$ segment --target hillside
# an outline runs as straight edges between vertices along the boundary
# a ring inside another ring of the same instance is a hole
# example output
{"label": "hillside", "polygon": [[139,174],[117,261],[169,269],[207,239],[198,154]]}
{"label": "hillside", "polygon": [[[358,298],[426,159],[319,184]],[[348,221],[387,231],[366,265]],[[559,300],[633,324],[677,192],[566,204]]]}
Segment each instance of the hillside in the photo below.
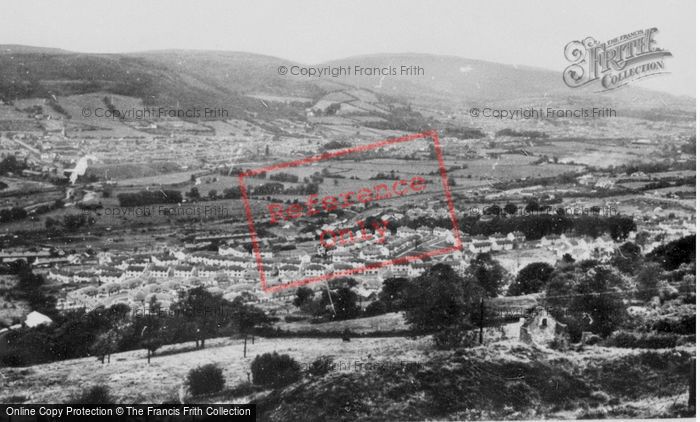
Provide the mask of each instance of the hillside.
{"label": "hillside", "polygon": [[[428,338],[409,339],[400,337],[355,339],[348,343],[336,338],[310,340],[303,338],[272,339],[256,337],[255,344],[248,343],[248,356],[243,358],[243,341],[226,338],[210,339],[205,349],[194,349],[192,343],[164,346],[147,365],[144,349],[111,355],[111,363],[102,364],[94,357],[62,361],[22,368],[0,368],[0,377],[9,388],[0,397],[2,403],[43,402],[65,402],[85,388],[100,383],[108,386],[119,402],[154,403],[178,401],[178,393],[189,369],[214,362],[223,369],[226,382],[225,390],[211,396],[191,398],[187,402],[208,403],[256,402],[259,420],[420,420],[537,419],[546,417],[562,419],[620,417],[676,417],[684,415],[684,404],[687,400],[687,373],[692,351],[688,346],[667,350],[622,349],[588,346],[577,352],[563,353],[529,346],[510,340],[497,341],[486,347],[448,351],[434,350]],[[249,386],[246,382],[251,362],[256,355],[275,351],[288,354],[306,368],[320,356],[331,356],[337,367],[324,375],[304,374],[302,379],[284,388],[273,390]]]}
{"label": "hillside", "polygon": [[543,106],[575,107],[581,105],[601,104],[622,109],[657,109],[660,103],[672,109],[694,110],[694,100],[632,86],[606,93],[597,92],[597,88],[590,87],[571,89],[562,82],[562,72],[525,66],[502,64],[459,57],[423,54],[380,54],[353,57],[327,62],[322,65],[373,67],[411,65],[422,66],[425,70],[425,76],[347,77],[338,77],[340,81],[384,94],[407,99],[419,104],[425,103],[438,107],[464,106],[465,102],[469,105],[500,105],[514,107]]}
{"label": "hillside", "polygon": [[[402,360],[396,357],[392,360],[368,362],[363,370],[344,373],[333,371],[321,377],[308,377],[282,390],[277,390],[257,401],[259,418],[266,421],[303,420],[311,421],[338,420],[531,420],[545,418],[570,419],[637,418],[690,416],[685,413],[683,400],[687,401],[687,376],[691,355],[685,351],[634,351],[593,347],[576,356],[501,341],[488,348],[463,349],[452,352],[432,352],[419,362]],[[649,400],[653,400],[654,406],[649,406]]]}
{"label": "hillside", "polygon": [[[141,99],[144,104],[174,107],[225,107],[232,117],[287,118],[304,119],[305,108],[315,104],[322,110],[334,102],[344,105],[341,111],[352,114],[379,115],[387,113],[386,104],[396,100],[433,108],[451,109],[471,104],[522,107],[537,105],[574,107],[583,104],[597,104],[625,109],[653,111],[656,118],[666,113],[673,115],[673,110],[694,111],[694,100],[632,87],[604,94],[582,90],[572,90],[561,83],[561,72],[455,57],[424,54],[386,54],[354,57],[320,64],[316,66],[358,66],[366,68],[387,66],[416,65],[425,68],[425,76],[341,76],[337,78],[310,78],[289,75],[280,76],[277,71],[279,64],[290,66],[296,64],[287,60],[263,55],[237,52],[170,50],[120,54],[89,54],[31,47],[0,45],[0,99],[7,101],[25,98],[46,98],[95,93],[108,93]],[[664,110],[659,110],[658,103],[664,104]]]}

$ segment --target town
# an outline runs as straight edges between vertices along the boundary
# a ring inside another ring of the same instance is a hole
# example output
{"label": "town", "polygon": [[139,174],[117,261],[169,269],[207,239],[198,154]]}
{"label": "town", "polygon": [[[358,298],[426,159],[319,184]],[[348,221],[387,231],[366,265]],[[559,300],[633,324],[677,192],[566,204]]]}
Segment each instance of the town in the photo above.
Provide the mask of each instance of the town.
{"label": "town", "polygon": [[[675,417],[692,415],[688,377],[695,358],[696,127],[694,101],[664,93],[667,106],[659,111],[655,95],[641,89],[621,98],[562,90],[533,94],[529,91],[562,80],[556,72],[439,56],[402,56],[399,77],[368,82],[345,75],[301,75],[266,56],[212,52],[147,53],[121,56],[125,70],[109,74],[111,58],[86,54],[96,64],[84,65],[82,54],[24,53],[7,46],[0,58],[20,76],[48,67],[56,74],[40,82],[57,89],[22,91],[16,86],[44,86],[32,79],[23,84],[0,84],[0,380],[0,403],[78,403],[98,397],[114,403],[256,403],[261,420],[328,420],[350,408],[358,419],[399,420]],[[465,88],[451,78],[475,74],[489,96],[477,110],[451,94]],[[372,57],[302,69],[382,69]],[[506,85],[520,76],[535,88]],[[446,88],[437,89],[426,79],[434,75]],[[153,107],[175,112],[134,114]],[[523,115],[527,111],[547,111],[533,119]],[[200,115],[175,111],[210,110]]]}

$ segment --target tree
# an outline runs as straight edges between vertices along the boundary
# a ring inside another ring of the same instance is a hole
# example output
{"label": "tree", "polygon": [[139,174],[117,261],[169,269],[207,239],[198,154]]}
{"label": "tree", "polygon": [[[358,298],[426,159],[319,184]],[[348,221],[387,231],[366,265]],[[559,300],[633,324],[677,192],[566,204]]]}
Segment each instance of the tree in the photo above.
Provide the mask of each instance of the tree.
{"label": "tree", "polygon": [[331,116],[336,114],[340,109],[342,104],[338,103],[332,103],[325,109],[325,113],[327,116]]}
{"label": "tree", "polygon": [[379,300],[385,303],[389,312],[393,312],[405,309],[406,290],[408,286],[409,280],[402,277],[392,277],[383,281],[382,289],[379,293]]}
{"label": "tree", "polygon": [[217,198],[218,194],[217,190],[215,189],[209,190],[208,197],[213,200]]}
{"label": "tree", "polygon": [[659,281],[662,270],[659,264],[653,262],[649,263],[643,264],[637,275],[637,290],[636,295],[638,299],[647,301],[659,295]]}
{"label": "tree", "polygon": [[357,303],[358,301],[358,297],[356,293],[348,287],[341,287],[334,290],[329,290],[328,294],[321,295],[320,300],[320,312],[325,315],[329,315],[330,313],[329,308],[335,311],[332,315],[332,319],[342,320],[355,318],[360,314],[361,310]]}
{"label": "tree", "polygon": [[144,316],[140,336],[141,337],[140,342],[141,346],[147,350],[147,361],[150,365],[150,358],[154,355],[156,350],[165,344],[165,327],[160,316],[160,311],[161,307],[154,294],[150,299],[149,304],[149,313]]}
{"label": "tree", "polygon": [[572,341],[579,341],[582,331],[590,331],[601,336],[606,337],[621,325],[627,317],[622,293],[628,286],[617,270],[609,266],[600,265],[595,262],[580,261],[576,263],[575,268],[567,269],[563,271],[557,270],[552,275],[546,291],[545,301],[548,308],[557,319],[567,324]]}
{"label": "tree", "polygon": [[620,291],[623,286],[623,280],[616,272],[608,267],[598,266],[591,272],[586,273],[574,290],[575,295],[571,302],[571,310],[575,312],[584,313],[590,316],[589,329],[594,333],[606,337],[614,331],[624,320],[626,316],[625,306]]}
{"label": "tree", "polygon": [[641,231],[635,235],[635,242],[639,245],[641,249],[644,249],[645,247],[648,243],[651,238],[651,234],[649,232],[645,231]]}
{"label": "tree", "polygon": [[107,362],[110,363],[112,354],[118,351],[118,349],[120,338],[120,334],[116,328],[112,328],[98,336],[90,348],[93,355],[97,356],[101,363],[104,364],[105,357],[107,357]]}
{"label": "tree", "polygon": [[192,199],[199,199],[200,197],[199,189],[196,187],[192,187],[188,193],[186,195]]}
{"label": "tree", "polygon": [[364,312],[366,316],[374,316],[384,314],[388,312],[388,307],[385,302],[380,300],[372,302],[366,307]]}
{"label": "tree", "polygon": [[495,297],[499,295],[506,282],[507,271],[488,253],[479,253],[475,258],[471,260],[468,272],[473,275],[479,285],[487,296],[491,297]]}
{"label": "tree", "polygon": [[511,203],[509,203],[504,206],[504,211],[509,215],[513,215],[517,213],[518,209],[519,208],[515,205]]}
{"label": "tree", "polygon": [[165,343],[162,334],[163,328],[152,325],[147,325],[143,327],[142,333],[141,346],[147,350],[147,363],[150,364],[151,358],[160,347]]}
{"label": "tree", "polygon": [[310,300],[313,300],[314,295],[314,291],[310,288],[303,286],[298,288],[296,292],[296,296],[293,301],[293,305],[300,308]]}
{"label": "tree", "polygon": [[[171,311],[177,318],[182,327],[191,329],[190,335],[194,337],[197,348],[204,348],[205,340],[216,334],[218,327],[224,326],[229,322],[230,314],[227,310],[228,302],[219,297],[213,295],[203,287],[201,286],[180,293],[178,301],[171,305]],[[183,324],[184,320],[191,324]]]}
{"label": "tree", "polygon": [[528,213],[535,213],[540,211],[540,207],[538,203],[535,201],[531,201],[526,205],[525,210]]}
{"label": "tree", "polygon": [[695,262],[696,248],[696,235],[690,235],[658,247],[648,254],[647,257],[661,264],[664,270],[673,270],[679,267],[681,264]]}
{"label": "tree", "polygon": [[508,292],[508,296],[515,296],[533,293],[537,293],[543,290],[554,269],[550,264],[539,262],[531,263],[520,270],[514,282],[509,287]]}
{"label": "tree", "polygon": [[[349,277],[342,277],[330,280],[328,283],[329,289],[334,290],[341,289],[339,288],[346,287],[351,288],[355,287],[359,284],[357,280],[353,278]],[[371,227],[370,222],[364,227]]]}
{"label": "tree", "polygon": [[639,267],[641,259],[641,247],[631,242],[626,242],[618,248],[615,254],[611,259],[610,263],[622,272],[626,274],[633,274]]}
{"label": "tree", "polygon": [[501,214],[502,210],[500,206],[493,204],[485,209],[484,214],[487,215],[493,215],[497,216]]}
{"label": "tree", "polygon": [[444,264],[437,264],[419,276],[409,282],[406,292],[406,304],[405,321],[415,330],[421,332],[432,332],[454,327],[468,328],[472,326],[472,317],[478,309],[478,301],[481,297],[481,290],[473,280],[459,277],[452,268]]}
{"label": "tree", "polygon": [[243,335],[244,339],[244,358],[247,354],[247,344],[248,336],[256,326],[265,325],[269,324],[270,320],[267,316],[264,311],[254,306],[243,303],[243,301],[240,296],[233,300],[233,308],[232,306],[233,316],[232,321],[237,329],[238,333]]}
{"label": "tree", "polygon": [[69,215],[64,215],[64,219],[63,224],[68,231],[76,231],[87,223],[87,218],[85,214],[67,214]]}

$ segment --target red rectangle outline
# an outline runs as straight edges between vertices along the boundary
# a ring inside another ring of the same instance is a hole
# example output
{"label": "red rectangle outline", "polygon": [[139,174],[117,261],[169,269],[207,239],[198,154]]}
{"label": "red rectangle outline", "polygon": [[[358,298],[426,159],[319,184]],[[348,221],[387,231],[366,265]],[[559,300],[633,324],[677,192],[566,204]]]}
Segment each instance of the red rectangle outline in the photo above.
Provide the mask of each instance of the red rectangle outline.
{"label": "red rectangle outline", "polygon": [[[384,140],[375,143],[331,151],[298,160],[280,163],[239,173],[239,185],[245,208],[252,245],[261,279],[261,283],[263,291],[270,293],[285,289],[297,287],[320,281],[361,273],[372,269],[385,267],[390,265],[406,263],[462,250],[462,244],[459,227],[450,190],[442,152],[437,132],[432,130]],[[452,225],[452,230],[455,240],[455,246],[443,248],[414,255],[382,261],[378,263],[308,278],[268,287],[258,239],[253,218],[252,211],[245,184],[245,178],[272,171],[317,162],[358,152],[365,152],[387,146],[427,138],[432,138],[441,178],[448,206],[448,210]]]}

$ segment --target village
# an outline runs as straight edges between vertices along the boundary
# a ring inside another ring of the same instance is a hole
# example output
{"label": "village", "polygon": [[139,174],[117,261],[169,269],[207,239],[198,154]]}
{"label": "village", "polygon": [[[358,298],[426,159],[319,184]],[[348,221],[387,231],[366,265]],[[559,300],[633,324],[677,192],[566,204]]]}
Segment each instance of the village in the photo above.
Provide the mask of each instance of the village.
{"label": "village", "polygon": [[[156,243],[150,248],[129,253],[109,252],[70,254],[60,250],[7,250],[0,252],[0,262],[27,261],[50,281],[61,286],[62,296],[57,299],[58,310],[91,309],[122,303],[132,308],[147,312],[151,295],[166,307],[175,300],[182,291],[198,286],[204,286],[230,300],[242,295],[251,303],[290,303],[295,293],[294,289],[283,289],[271,294],[261,289],[259,268],[254,254],[241,240],[222,235],[198,238],[199,243],[173,245]],[[398,226],[393,234],[389,229],[381,233],[381,243],[376,235],[369,236],[359,228],[353,236],[354,242],[328,242],[324,235],[344,225],[342,220],[323,224],[318,230],[316,237],[310,236],[292,251],[273,253],[261,247],[262,267],[269,286],[286,283],[292,280],[336,274],[355,268],[367,268],[353,275],[362,283],[355,290],[364,299],[376,297],[385,279],[393,277],[415,277],[438,262],[447,264],[462,273],[477,254],[490,253],[513,275],[530,262],[554,262],[567,254],[575,260],[595,259],[605,263],[621,245],[607,236],[592,238],[549,235],[536,240],[527,240],[522,232],[472,236],[445,228],[420,226],[414,229],[406,226]],[[630,233],[629,240],[634,241],[637,233],[646,232],[651,240],[643,246],[647,252],[659,245],[695,233],[695,221],[675,219],[638,224],[636,232]],[[455,236],[459,236],[462,249],[445,255],[423,260],[402,261],[398,258],[411,256],[426,250],[455,245]],[[388,223],[400,221],[405,212],[417,214],[416,206],[404,209],[388,209],[380,218]],[[192,250],[191,246],[207,244],[201,240],[224,240],[216,251]],[[263,245],[273,245],[284,239],[275,236],[261,239]],[[390,260],[397,261],[380,267],[376,264]]]}

